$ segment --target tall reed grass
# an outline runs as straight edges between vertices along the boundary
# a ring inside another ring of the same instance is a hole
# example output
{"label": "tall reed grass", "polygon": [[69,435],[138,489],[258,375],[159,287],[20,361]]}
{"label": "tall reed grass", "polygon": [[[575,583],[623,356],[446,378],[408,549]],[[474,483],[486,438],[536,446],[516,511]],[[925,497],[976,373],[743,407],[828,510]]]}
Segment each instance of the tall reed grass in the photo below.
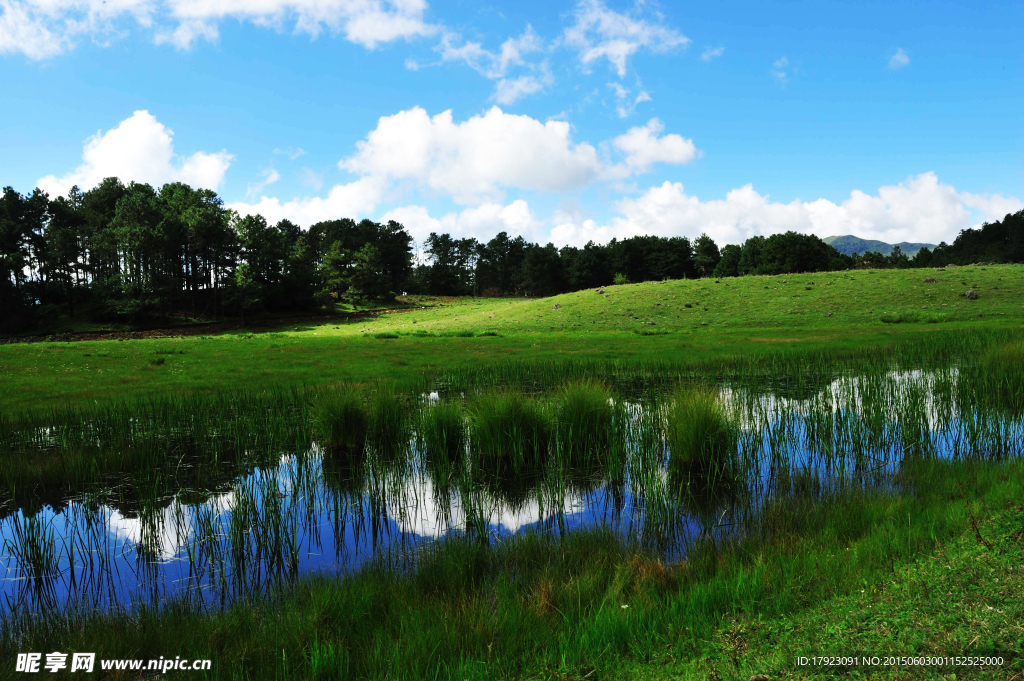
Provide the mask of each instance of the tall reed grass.
{"label": "tall reed grass", "polygon": [[466,452],[467,434],[466,415],[462,404],[456,401],[446,400],[435,404],[428,404],[421,410],[418,433],[428,462],[434,465],[457,466],[463,463]]}
{"label": "tall reed grass", "polygon": [[370,420],[365,402],[360,392],[347,388],[324,390],[314,400],[312,423],[317,439],[328,448],[353,452],[361,452],[368,435]]}
{"label": "tall reed grass", "polygon": [[723,405],[716,391],[706,388],[685,388],[677,391],[667,412],[666,439],[670,451],[669,468],[672,473],[679,474],[694,472],[703,475],[723,475],[729,470],[737,448],[738,428]]}
{"label": "tall reed grass", "polygon": [[410,428],[408,401],[406,397],[396,392],[390,384],[380,383],[373,388],[368,401],[368,411],[369,419],[368,438],[375,451],[388,458],[392,458],[404,451],[409,442]]}
{"label": "tall reed grass", "polygon": [[606,460],[614,433],[612,399],[610,390],[600,382],[592,379],[574,381],[559,389],[554,397],[555,409],[555,419],[559,451],[570,465],[578,465],[587,461]]}
{"label": "tall reed grass", "polygon": [[552,422],[547,408],[539,399],[517,392],[502,390],[482,393],[472,401],[471,410],[474,461],[482,470],[503,475],[524,472],[537,472],[547,457],[552,437]]}

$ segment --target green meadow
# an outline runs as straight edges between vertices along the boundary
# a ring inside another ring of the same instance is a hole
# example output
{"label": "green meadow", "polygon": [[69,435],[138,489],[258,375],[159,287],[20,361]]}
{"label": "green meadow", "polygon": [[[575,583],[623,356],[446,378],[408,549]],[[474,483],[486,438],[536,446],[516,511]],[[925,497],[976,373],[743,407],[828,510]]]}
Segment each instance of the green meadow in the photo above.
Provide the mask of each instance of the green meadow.
{"label": "green meadow", "polygon": [[[687,280],[612,286],[542,299],[406,299],[392,311],[283,326],[265,318],[231,330],[169,329],[156,337],[0,344],[0,526],[8,575],[0,633],[0,660],[24,651],[96,651],[98,658],[210,658],[213,669],[189,677],[217,679],[781,679],[785,678],[1020,679],[1024,673],[1024,469],[1024,265]],[[962,657],[987,663],[800,665],[799,657]],[[125,670],[107,678],[141,678]]]}
{"label": "green meadow", "polygon": [[[915,343],[939,334],[1013,332],[1024,318],[1024,266],[1004,265],[941,269],[872,270],[771,277],[683,280],[606,287],[541,299],[409,299],[402,311],[286,327],[252,325],[216,335],[183,335],[142,339],[0,344],[0,378],[6,388],[0,396],[0,408],[8,410],[159,396],[386,379],[409,386],[452,369],[471,369],[511,361],[667,362],[698,367],[789,353],[857,353],[868,349]],[[969,289],[978,292],[976,301],[964,297]]]}

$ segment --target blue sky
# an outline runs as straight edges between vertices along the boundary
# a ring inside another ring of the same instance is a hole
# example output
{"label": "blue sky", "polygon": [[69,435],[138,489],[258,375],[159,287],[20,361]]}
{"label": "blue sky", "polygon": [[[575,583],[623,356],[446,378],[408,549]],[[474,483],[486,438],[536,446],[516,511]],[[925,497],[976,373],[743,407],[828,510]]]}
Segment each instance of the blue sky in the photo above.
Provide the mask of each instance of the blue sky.
{"label": "blue sky", "polygon": [[75,182],[86,189],[107,174],[157,184],[178,179],[217,189],[233,209],[302,223],[337,217],[399,219],[420,239],[433,230],[486,239],[503,230],[562,245],[642,234],[711,235],[722,244],[788,229],[825,235],[849,233],[892,241],[951,241],[959,230],[1022,208],[1024,193],[1024,69],[1017,26],[1024,24],[1024,4],[1005,2],[728,2],[706,3],[539,2],[491,3],[364,0],[0,0],[0,57],[5,75],[0,113],[0,182],[25,192],[38,185],[60,194]]}

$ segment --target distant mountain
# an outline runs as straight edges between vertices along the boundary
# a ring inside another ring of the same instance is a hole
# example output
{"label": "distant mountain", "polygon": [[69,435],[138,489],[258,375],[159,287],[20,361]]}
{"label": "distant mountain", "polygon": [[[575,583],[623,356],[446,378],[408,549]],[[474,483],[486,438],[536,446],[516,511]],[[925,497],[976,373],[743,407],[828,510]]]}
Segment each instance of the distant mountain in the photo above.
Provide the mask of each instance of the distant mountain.
{"label": "distant mountain", "polygon": [[870,251],[877,252],[885,256],[889,255],[897,245],[904,254],[911,257],[923,248],[935,249],[935,244],[902,242],[896,244],[890,244],[883,241],[862,239],[852,235],[826,237],[822,241],[832,246],[841,253],[848,255],[857,255]]}

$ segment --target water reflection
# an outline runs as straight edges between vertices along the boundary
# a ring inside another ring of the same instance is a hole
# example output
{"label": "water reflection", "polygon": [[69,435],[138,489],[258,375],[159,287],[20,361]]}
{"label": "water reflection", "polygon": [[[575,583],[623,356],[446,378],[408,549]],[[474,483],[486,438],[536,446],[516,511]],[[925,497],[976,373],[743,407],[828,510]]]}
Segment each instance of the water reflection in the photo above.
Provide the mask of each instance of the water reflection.
{"label": "water reflection", "polygon": [[0,520],[3,611],[71,607],[105,608],[181,600],[199,607],[216,607],[237,598],[263,593],[311,572],[343,573],[375,560],[400,568],[412,565],[422,546],[452,535],[472,535],[490,543],[527,530],[561,533],[601,525],[672,560],[683,556],[694,539],[740,534],[768,499],[780,496],[819,497],[845,485],[882,488],[893,485],[893,474],[907,457],[1019,452],[1023,440],[1021,419],[957,409],[955,371],[931,373],[913,372],[837,379],[799,398],[735,386],[721,390],[727,405],[742,429],[729,476],[710,479],[700,471],[670,472],[663,432],[664,403],[656,399],[622,403],[622,441],[596,457],[562,456],[515,470],[477,466],[468,443],[460,456],[427,457],[413,434],[403,452],[309,450],[296,453],[264,451],[176,477],[136,478],[20,508]]}

